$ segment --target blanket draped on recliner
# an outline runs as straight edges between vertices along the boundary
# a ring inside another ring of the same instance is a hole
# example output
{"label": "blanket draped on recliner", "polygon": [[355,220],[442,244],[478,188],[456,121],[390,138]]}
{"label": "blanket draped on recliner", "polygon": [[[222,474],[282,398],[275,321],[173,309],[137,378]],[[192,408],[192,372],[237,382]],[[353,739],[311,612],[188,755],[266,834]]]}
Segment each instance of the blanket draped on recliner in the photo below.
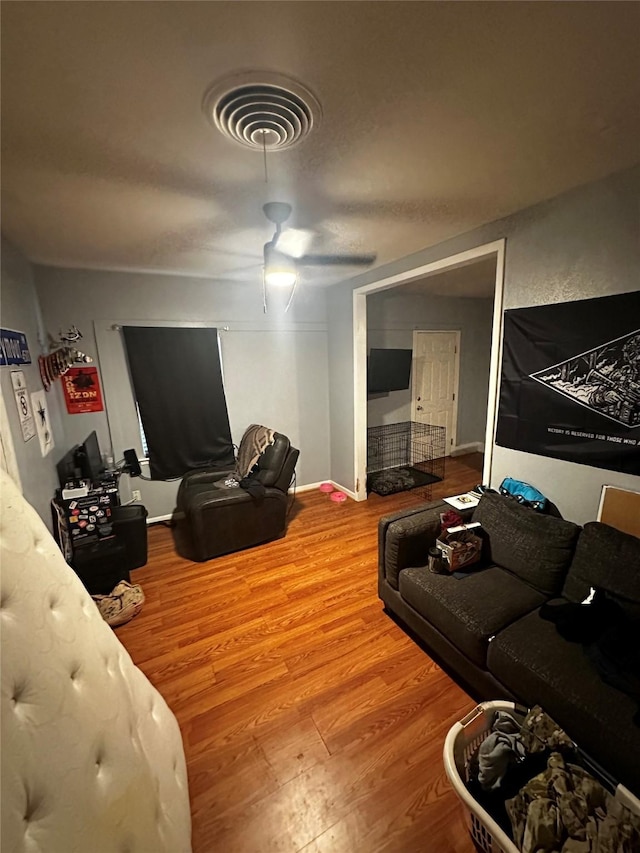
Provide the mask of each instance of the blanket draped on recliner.
{"label": "blanket draped on recliner", "polygon": [[274,430],[265,427],[261,425],[252,424],[246,430],[239,445],[236,463],[236,471],[239,478],[243,479],[248,476],[257,463],[260,457],[267,447],[274,443]]}

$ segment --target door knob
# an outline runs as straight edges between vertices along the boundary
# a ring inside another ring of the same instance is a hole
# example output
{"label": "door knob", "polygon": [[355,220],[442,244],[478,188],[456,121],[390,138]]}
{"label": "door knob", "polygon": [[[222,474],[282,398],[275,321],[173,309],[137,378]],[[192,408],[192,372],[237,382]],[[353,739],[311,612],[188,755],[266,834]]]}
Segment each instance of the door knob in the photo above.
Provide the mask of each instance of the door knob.
{"label": "door knob", "polygon": [[417,411],[422,411],[423,409],[423,407],[419,405],[415,408],[417,408]]}

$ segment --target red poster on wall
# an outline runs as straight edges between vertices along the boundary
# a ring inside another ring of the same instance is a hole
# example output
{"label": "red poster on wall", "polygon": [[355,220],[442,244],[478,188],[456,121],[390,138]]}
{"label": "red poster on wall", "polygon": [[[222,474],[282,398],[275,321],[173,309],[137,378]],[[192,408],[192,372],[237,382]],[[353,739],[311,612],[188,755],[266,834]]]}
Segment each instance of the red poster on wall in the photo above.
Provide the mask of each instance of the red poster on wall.
{"label": "red poster on wall", "polygon": [[61,377],[67,409],[70,414],[74,414],[103,411],[104,409],[97,367],[81,367],[79,368],[71,368]]}

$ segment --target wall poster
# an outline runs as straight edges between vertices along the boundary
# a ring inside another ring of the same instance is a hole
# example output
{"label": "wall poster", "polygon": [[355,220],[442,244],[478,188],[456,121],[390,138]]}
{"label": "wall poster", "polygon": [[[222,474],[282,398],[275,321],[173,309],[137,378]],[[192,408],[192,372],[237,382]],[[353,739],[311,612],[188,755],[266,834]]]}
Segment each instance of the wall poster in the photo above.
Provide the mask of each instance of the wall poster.
{"label": "wall poster", "polygon": [[579,301],[505,311],[503,359],[496,441],[501,446],[549,457],[635,475],[640,474],[640,291]]}
{"label": "wall poster", "polygon": [[47,402],[44,390],[31,393],[31,399],[36,416],[36,425],[40,446],[42,456],[44,457],[54,448],[55,444],[51,427]]}
{"label": "wall poster", "polygon": [[97,368],[93,367],[83,367],[79,368],[69,368],[61,377],[68,414],[74,414],[103,411],[103,404],[99,378]]}
{"label": "wall poster", "polygon": [[30,404],[24,371],[11,371],[11,377],[22,434],[25,442],[35,436],[36,432],[35,424]]}

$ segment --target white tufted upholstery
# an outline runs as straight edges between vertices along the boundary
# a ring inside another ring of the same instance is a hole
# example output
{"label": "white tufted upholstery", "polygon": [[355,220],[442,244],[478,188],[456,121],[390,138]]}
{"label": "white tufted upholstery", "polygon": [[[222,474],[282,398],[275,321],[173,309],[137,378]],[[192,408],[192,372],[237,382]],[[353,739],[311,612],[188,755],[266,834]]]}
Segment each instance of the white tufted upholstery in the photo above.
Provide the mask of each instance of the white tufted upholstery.
{"label": "white tufted upholstery", "polygon": [[0,471],[1,506],[0,527],[1,563],[0,626],[2,642],[2,813],[1,846],[3,853],[189,853],[191,832],[186,770],[180,732],[175,717],[102,618],[82,584],[64,560],[48,530],[5,473]]}

